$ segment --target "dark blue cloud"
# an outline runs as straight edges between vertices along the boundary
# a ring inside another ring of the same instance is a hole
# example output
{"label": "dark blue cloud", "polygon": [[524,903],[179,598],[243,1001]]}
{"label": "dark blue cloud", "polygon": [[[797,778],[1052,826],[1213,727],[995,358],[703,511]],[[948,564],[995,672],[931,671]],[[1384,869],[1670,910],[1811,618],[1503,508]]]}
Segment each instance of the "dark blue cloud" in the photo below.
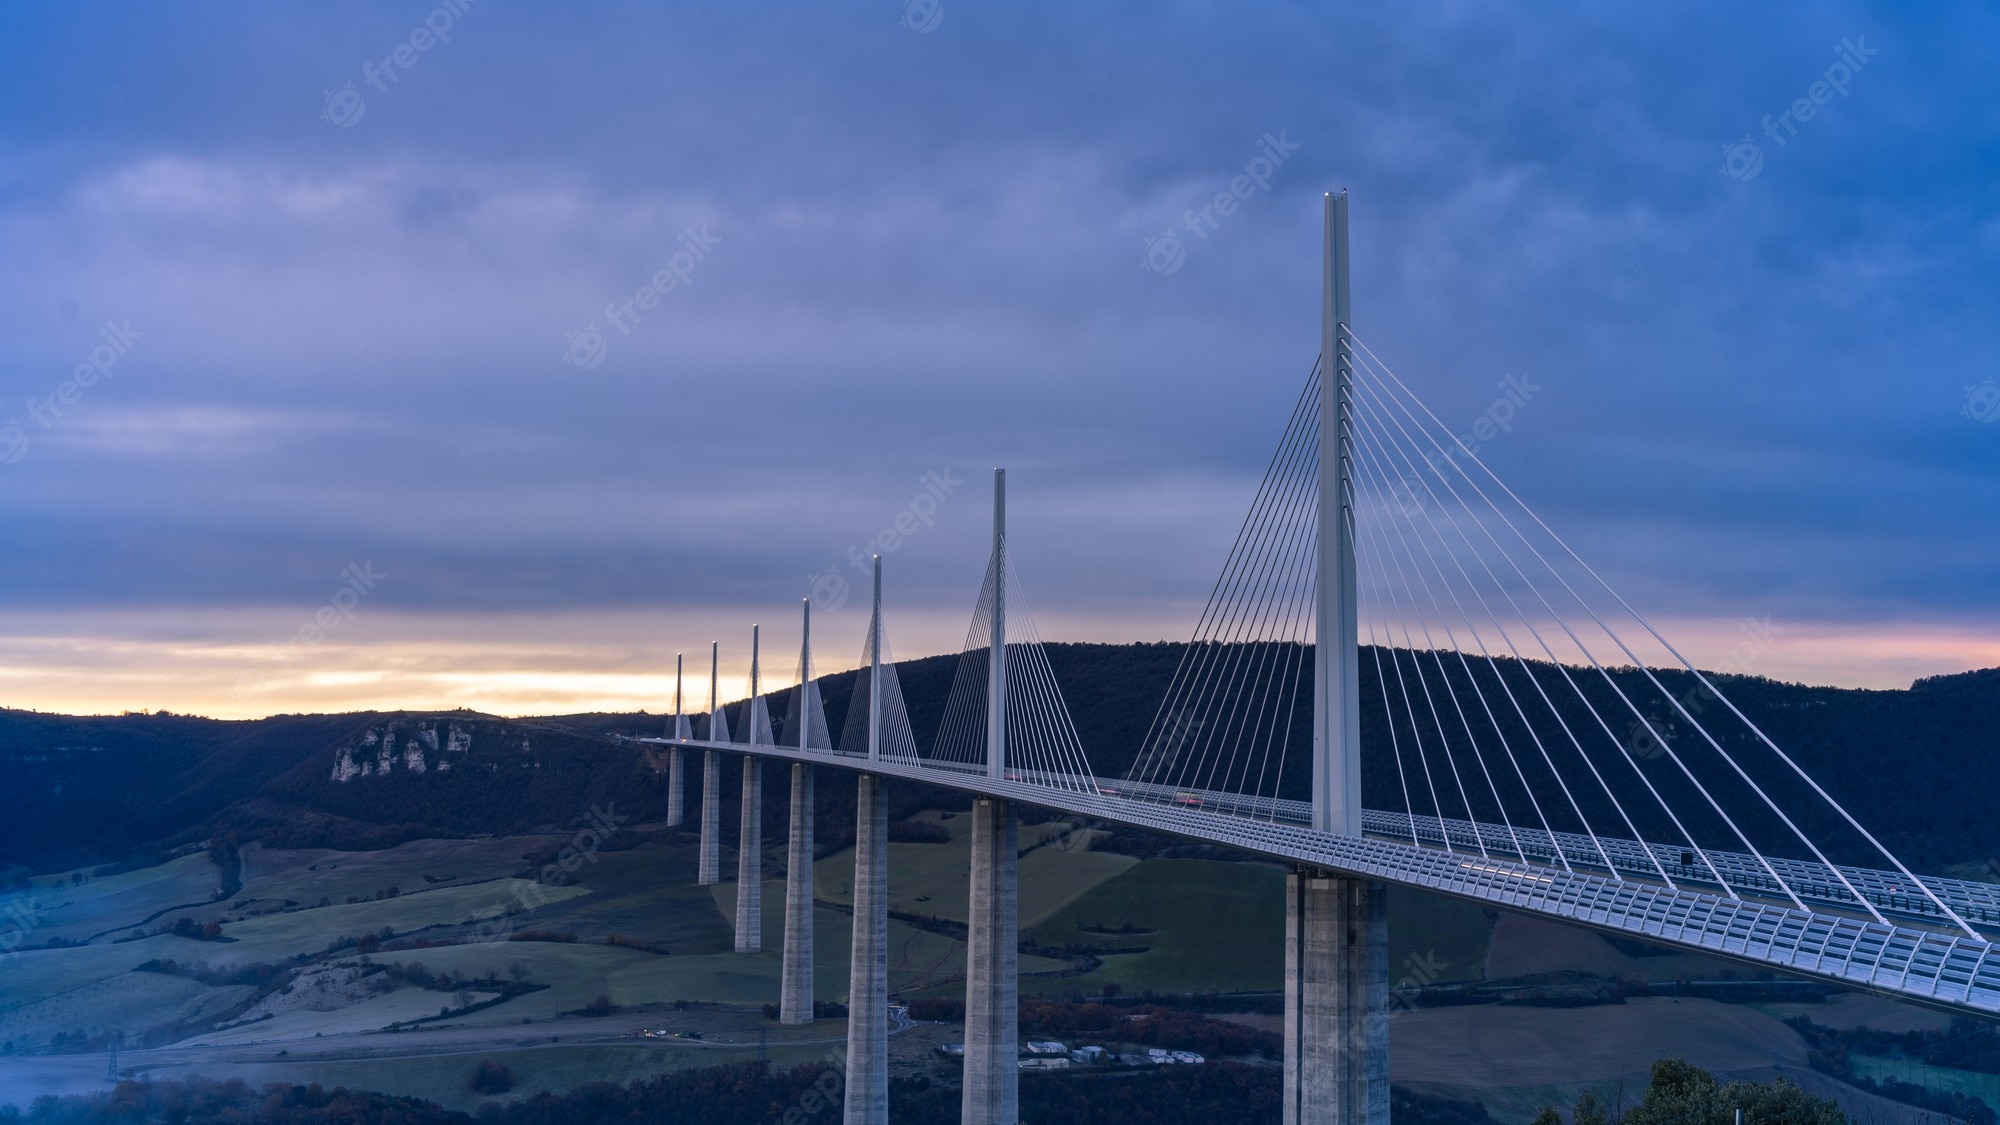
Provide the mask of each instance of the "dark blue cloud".
{"label": "dark blue cloud", "polygon": [[[912,31],[900,6],[613,4],[572,11],[474,0],[406,69],[393,61],[434,8],[381,2],[321,11],[104,4],[9,9],[0,23],[0,265],[0,417],[24,426],[28,455],[0,468],[0,508],[17,548],[0,563],[0,597],[32,607],[227,606],[310,597],[350,555],[397,561],[383,605],[474,612],[788,602],[900,510],[920,473],[949,466],[974,481],[899,564],[913,602],[958,605],[979,565],[985,467],[1013,466],[1023,561],[1048,612],[1151,619],[1165,636],[1206,587],[1317,345],[1317,195],[1336,183],[1353,189],[1357,327],[1451,422],[1476,418],[1509,373],[1545,386],[1491,460],[1650,610],[1697,617],[1778,610],[1807,620],[1994,622],[2000,426],[1961,415],[1967,388],[2000,373],[1997,91],[1985,55],[2000,19],[1979,5],[1601,8],[978,5],[944,0],[935,30]],[[54,394],[108,320],[144,331],[118,370],[45,429],[14,406]],[[1828,72],[1845,40],[1880,51],[1781,145],[1763,130]],[[1298,145],[1236,213],[1187,224],[1259,156],[1267,132]],[[613,316],[704,229],[720,240],[627,333]],[[1748,135],[1761,161],[1749,180],[1724,175],[1725,147]],[[565,365],[572,332],[604,337],[602,364]],[[1141,265],[1162,234],[1181,244],[1171,275]]]}

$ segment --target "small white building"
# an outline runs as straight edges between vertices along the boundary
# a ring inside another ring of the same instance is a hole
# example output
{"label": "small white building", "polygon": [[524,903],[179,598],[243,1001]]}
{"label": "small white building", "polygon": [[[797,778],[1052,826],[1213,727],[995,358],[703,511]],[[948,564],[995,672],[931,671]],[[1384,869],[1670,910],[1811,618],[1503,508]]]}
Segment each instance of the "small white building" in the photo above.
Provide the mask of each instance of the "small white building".
{"label": "small white building", "polygon": [[1158,1048],[1152,1048],[1147,1050],[1147,1061],[1153,1065],[1169,1065],[1174,1061],[1171,1052]]}
{"label": "small white building", "polygon": [[1071,1068],[1071,1061],[1067,1056],[1055,1058],[1045,1057],[1026,1058],[1018,1060],[1018,1067],[1023,1070],[1059,1070]]}
{"label": "small white building", "polygon": [[1029,1041],[1025,1046],[1028,1054],[1038,1056],[1062,1056],[1068,1054],[1068,1049],[1065,1044],[1055,1041]]}
{"label": "small white building", "polygon": [[1171,1055],[1174,1061],[1179,1064],[1200,1064],[1205,1063],[1205,1057],[1199,1053],[1188,1051],[1172,1051]]}
{"label": "small white building", "polygon": [[1109,1052],[1103,1046],[1084,1046],[1070,1052],[1070,1057],[1074,1062],[1087,1065],[1100,1065],[1109,1060]]}

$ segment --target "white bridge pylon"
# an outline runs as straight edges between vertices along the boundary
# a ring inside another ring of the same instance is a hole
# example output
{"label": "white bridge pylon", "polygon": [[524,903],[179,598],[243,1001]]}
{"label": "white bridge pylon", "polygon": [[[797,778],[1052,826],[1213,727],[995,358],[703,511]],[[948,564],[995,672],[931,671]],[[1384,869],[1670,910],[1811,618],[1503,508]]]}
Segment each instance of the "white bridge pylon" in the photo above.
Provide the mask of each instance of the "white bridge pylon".
{"label": "white bridge pylon", "polygon": [[[1382,886],[1411,886],[1988,1018],[2000,1017],[2000,886],[1915,875],[1589,565],[1353,329],[1348,297],[1346,193],[1327,197],[1322,347],[1131,769],[1116,779],[1095,774],[1031,617],[1006,542],[1005,471],[995,470],[993,547],[935,739],[920,748],[883,630],[881,562],[876,560],[873,612],[840,739],[830,738],[807,632],[782,736],[774,737],[758,686],[739,718],[740,743],[712,690],[705,740],[677,717],[671,737],[641,740],[704,752],[702,881],[716,881],[717,752],[862,773],[856,888],[886,885],[885,782],[905,778],[973,794],[975,830],[964,1119],[971,1125],[1013,1125],[1013,808],[1018,802],[1240,849],[1294,865],[1288,925],[1286,1122],[1385,1121],[1387,1043],[1368,1016],[1384,1002]],[[865,1013],[886,1003],[886,973],[873,966],[886,932],[885,897],[857,893],[847,1122],[885,1121],[883,1022]],[[810,856],[810,817],[794,816],[792,856]]]}

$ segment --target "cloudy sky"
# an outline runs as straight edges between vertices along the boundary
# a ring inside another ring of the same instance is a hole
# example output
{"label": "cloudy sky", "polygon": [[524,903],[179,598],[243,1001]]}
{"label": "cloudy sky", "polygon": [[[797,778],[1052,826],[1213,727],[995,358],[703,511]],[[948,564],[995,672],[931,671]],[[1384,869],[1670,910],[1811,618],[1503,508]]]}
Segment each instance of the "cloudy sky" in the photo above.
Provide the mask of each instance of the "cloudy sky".
{"label": "cloudy sky", "polygon": [[[1577,6],[897,3],[524,5],[516,0],[341,4],[8,5],[0,19],[0,503],[0,705],[213,714],[453,704],[516,713],[666,705],[673,653],[724,641],[725,692],[741,681],[753,619],[779,652],[796,646],[800,597],[861,578],[849,563],[934,480],[962,481],[886,559],[899,655],[956,649],[984,561],[990,467],[1009,466],[1013,548],[1045,637],[1109,640],[1185,637],[1316,351],[1320,193],[1351,188],[1356,330],[1448,419],[1477,418],[1509,374],[1542,387],[1487,459],[1617,586],[1708,664],[1751,616],[1779,630],[1758,671],[1812,682],[1898,686],[1918,675],[2000,664],[2000,387],[2000,187],[2000,14],[1978,4]],[[1267,134],[1287,151],[1235,213],[1186,224],[1257,157]],[[824,668],[853,662],[863,614],[833,597],[817,622]],[[335,626],[298,639],[324,608]]]}

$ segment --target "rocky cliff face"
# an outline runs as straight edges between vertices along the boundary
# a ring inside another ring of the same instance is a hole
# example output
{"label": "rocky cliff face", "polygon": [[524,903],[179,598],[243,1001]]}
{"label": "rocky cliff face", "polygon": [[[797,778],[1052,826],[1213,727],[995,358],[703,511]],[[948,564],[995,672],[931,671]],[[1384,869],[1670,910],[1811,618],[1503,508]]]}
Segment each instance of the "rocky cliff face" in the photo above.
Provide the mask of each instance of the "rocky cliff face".
{"label": "rocky cliff face", "polygon": [[[329,780],[344,783],[360,778],[385,777],[398,770],[411,774],[449,773],[456,765],[462,767],[473,746],[474,728],[467,722],[437,720],[399,720],[367,728],[350,744],[337,748]],[[532,750],[529,741],[523,737],[521,748],[524,752]]]}

